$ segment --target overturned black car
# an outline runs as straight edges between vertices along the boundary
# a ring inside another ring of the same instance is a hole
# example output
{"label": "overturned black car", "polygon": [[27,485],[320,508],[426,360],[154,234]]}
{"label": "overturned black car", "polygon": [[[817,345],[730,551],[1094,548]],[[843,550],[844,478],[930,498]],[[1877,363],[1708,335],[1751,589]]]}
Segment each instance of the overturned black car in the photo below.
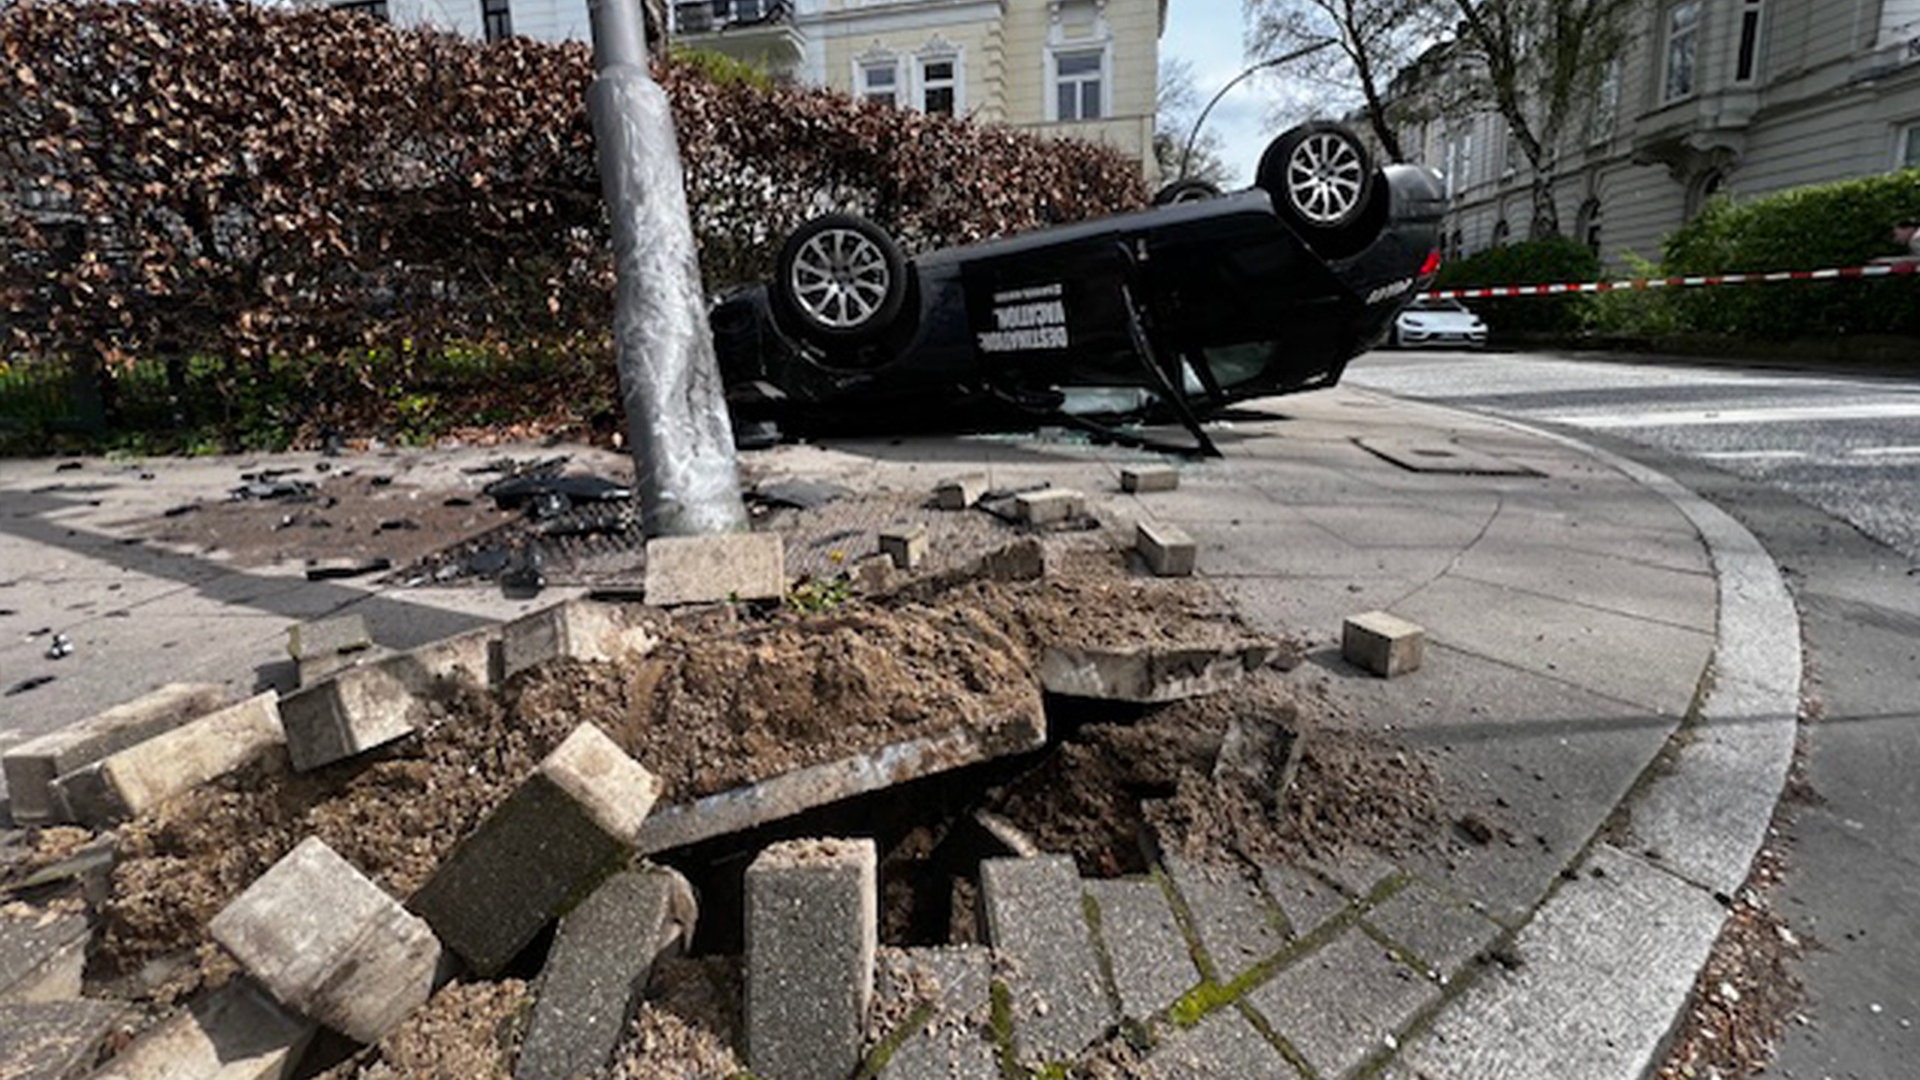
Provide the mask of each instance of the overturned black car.
{"label": "overturned black car", "polygon": [[804,223],[784,244],[773,282],[724,295],[710,317],[736,431],[744,443],[777,427],[787,432],[953,430],[1069,423],[1128,440],[1120,424],[1181,422],[1203,452],[1213,451],[1199,420],[1234,401],[1334,385],[1350,358],[1381,340],[1404,303],[1424,288],[1438,266],[1437,239],[1446,201],[1432,173],[1402,164],[1376,169],[1363,143],[1339,125],[1315,121],[1289,130],[1267,146],[1252,189],[1224,196],[1179,184],[1153,209],[905,258],[884,231],[858,216],[832,214]]}

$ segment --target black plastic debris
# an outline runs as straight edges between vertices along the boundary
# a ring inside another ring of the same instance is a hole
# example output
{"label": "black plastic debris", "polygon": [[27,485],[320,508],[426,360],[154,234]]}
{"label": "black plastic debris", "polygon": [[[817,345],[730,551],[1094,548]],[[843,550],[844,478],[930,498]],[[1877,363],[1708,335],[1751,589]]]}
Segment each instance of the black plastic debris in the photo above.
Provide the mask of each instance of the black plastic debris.
{"label": "black plastic debris", "polygon": [[378,523],[375,530],[380,532],[397,531],[418,531],[422,526],[416,521],[411,519],[399,518],[384,520]]}
{"label": "black plastic debris", "polygon": [[560,455],[555,457],[525,462],[521,462],[509,457],[494,458],[482,464],[462,469],[463,473],[470,475],[501,474],[511,477],[518,476],[557,476],[562,468],[571,460],[569,455]]}
{"label": "black plastic debris", "polygon": [[461,508],[473,506],[473,500],[462,496],[454,496],[448,498],[443,501],[444,506],[452,508]]}
{"label": "black plastic debris", "polygon": [[230,498],[237,501],[252,500],[264,501],[275,500],[312,500],[315,496],[315,487],[310,483],[298,480],[268,479],[254,479],[230,491]]}
{"label": "black plastic debris", "polygon": [[28,632],[24,635],[25,639],[32,640],[52,634],[53,632],[52,627],[42,627]]}
{"label": "black plastic debris", "polygon": [[10,687],[5,691],[3,696],[14,696],[31,691],[55,681],[56,676],[45,674],[30,677],[19,682]]}
{"label": "black plastic debris", "polygon": [[466,568],[469,573],[481,577],[490,577],[504,571],[511,561],[511,553],[505,549],[496,547],[489,547],[476,552],[467,559]]}
{"label": "black plastic debris", "polygon": [[306,580],[315,581],[349,578],[392,569],[391,561],[385,557],[375,557],[369,559],[313,566],[306,570]]}
{"label": "black plastic debris", "polygon": [[551,476],[517,475],[490,483],[482,489],[484,494],[493,498],[498,508],[505,510],[516,510],[543,499],[549,508],[555,505],[552,496],[558,496],[567,502],[556,511],[563,513],[570,504],[629,501],[634,495],[631,487],[593,475]]}
{"label": "black plastic debris", "polygon": [[748,497],[752,501],[774,506],[782,506],[805,510],[814,509],[853,494],[851,489],[838,484],[801,480],[786,480],[759,484]]}
{"label": "black plastic debris", "polygon": [[56,466],[55,471],[62,472],[79,470],[83,468],[84,464],[79,461],[67,461]]}
{"label": "black plastic debris", "polygon": [[195,512],[201,508],[199,503],[189,503],[176,506],[163,511],[163,517],[178,517]]}
{"label": "black plastic debris", "polygon": [[544,561],[538,549],[528,548],[515,553],[510,565],[499,579],[504,594],[510,598],[524,598],[536,594],[546,587],[546,580],[543,567]]}

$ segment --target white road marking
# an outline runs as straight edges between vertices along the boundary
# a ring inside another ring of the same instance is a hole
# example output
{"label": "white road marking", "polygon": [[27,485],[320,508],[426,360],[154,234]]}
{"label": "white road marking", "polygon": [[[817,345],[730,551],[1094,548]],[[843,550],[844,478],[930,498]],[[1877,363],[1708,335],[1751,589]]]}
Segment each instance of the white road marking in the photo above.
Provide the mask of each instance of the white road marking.
{"label": "white road marking", "polygon": [[1920,418],[1920,400],[1832,405],[1656,411],[1625,413],[1567,413],[1538,416],[1538,420],[1591,429],[1758,424],[1845,420]]}
{"label": "white road marking", "polygon": [[1920,446],[1885,446],[1854,448],[1848,452],[1851,456],[1870,457],[1920,456]]}
{"label": "white road marking", "polygon": [[1749,451],[1732,451],[1704,452],[1696,455],[1702,459],[1731,461],[1742,460],[1793,460],[1804,459],[1809,456],[1806,452],[1791,450],[1753,450]]}

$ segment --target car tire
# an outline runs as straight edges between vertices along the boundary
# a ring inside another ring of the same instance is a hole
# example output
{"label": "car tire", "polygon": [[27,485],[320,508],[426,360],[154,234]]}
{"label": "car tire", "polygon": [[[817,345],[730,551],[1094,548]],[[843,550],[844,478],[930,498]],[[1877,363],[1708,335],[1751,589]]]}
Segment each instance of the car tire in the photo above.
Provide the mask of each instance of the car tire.
{"label": "car tire", "polygon": [[1344,246],[1366,213],[1373,196],[1375,169],[1367,148],[1351,130],[1332,122],[1316,121],[1294,127],[1274,139],[1262,154],[1256,173],[1256,184],[1268,193],[1285,220],[1311,242]]}
{"label": "car tire", "polygon": [[1178,180],[1159,189],[1152,198],[1152,205],[1159,206],[1201,201],[1219,197],[1221,192],[1217,186],[1207,181],[1189,178]]}
{"label": "car tire", "polygon": [[852,345],[871,341],[885,332],[899,315],[908,294],[906,263],[896,243],[880,227],[856,215],[835,213],[808,220],[791,234],[779,252],[772,292],[776,312],[788,328],[804,339],[827,347]]}

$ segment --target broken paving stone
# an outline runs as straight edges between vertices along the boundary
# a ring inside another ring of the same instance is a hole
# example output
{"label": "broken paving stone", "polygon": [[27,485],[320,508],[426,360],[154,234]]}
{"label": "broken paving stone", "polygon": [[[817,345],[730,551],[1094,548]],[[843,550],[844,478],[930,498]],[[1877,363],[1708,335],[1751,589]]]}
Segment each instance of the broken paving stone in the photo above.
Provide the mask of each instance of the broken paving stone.
{"label": "broken paving stone", "polygon": [[339,671],[386,655],[386,651],[377,649],[366,628],[364,620],[359,614],[348,614],[289,627],[288,653],[296,664],[298,685],[307,686]]}
{"label": "broken paving stone", "polygon": [[757,1074],[787,1080],[844,1080],[858,1067],[873,993],[878,936],[877,854],[872,840],[800,839],[767,847],[745,871],[746,945],[745,1038],[747,1066]]}
{"label": "broken paving stone", "polygon": [[465,677],[483,686],[493,682],[493,647],[499,628],[484,627],[377,661],[341,670],[329,678],[290,694],[279,706],[290,762],[296,771],[307,771],[356,755],[411,734],[426,720],[440,681]]}
{"label": "broken paving stone", "polygon": [[289,1075],[316,1031],[316,1023],[285,1010],[248,979],[238,977],[150,1029],[88,1080],[274,1080]]}
{"label": "broken paving stone", "polygon": [[1077,490],[1061,488],[1026,493],[1015,496],[1015,511],[1019,521],[1032,526],[1041,527],[1065,523],[1086,516],[1085,496]]}
{"label": "broken paving stone", "polygon": [[1125,1017],[1143,1022],[1168,1007],[1202,980],[1189,946],[1160,882],[1152,879],[1085,880],[1084,891],[1094,901],[1121,1008]]}
{"label": "broken paving stone", "polygon": [[787,590],[782,537],[775,533],[735,533],[685,537],[659,537],[646,542],[645,593],[649,604],[660,607],[697,603],[780,598]]}
{"label": "broken paving stone", "polygon": [[925,524],[900,525],[880,532],[878,540],[879,551],[889,558],[896,569],[907,571],[915,570],[924,559],[928,550],[928,530]]}
{"label": "broken paving stone", "polygon": [[582,724],[448,856],[408,906],[427,920],[444,943],[484,978],[498,973],[558,912],[593,883],[611,873],[630,853],[658,792],[658,780],[592,724]]}
{"label": "broken paving stone", "polygon": [[49,909],[20,910],[21,904],[0,908],[0,1003],[24,1003],[69,1000],[80,998],[87,945],[91,935],[86,915],[79,913],[65,913]]}
{"label": "broken paving stone", "polygon": [[692,940],[697,915],[691,886],[677,871],[662,867],[648,867],[612,875],[563,918],[540,981],[528,1031],[514,1069],[515,1080],[564,1080],[600,1072],[623,1037],[651,970],[662,956],[683,950]]}
{"label": "broken paving stone", "polygon": [[1163,465],[1124,467],[1120,476],[1122,491],[1129,493],[1150,493],[1176,490],[1179,482],[1179,471],[1172,466]]}
{"label": "broken paving stone", "polygon": [[1135,547],[1153,575],[1164,577],[1185,577],[1194,574],[1197,561],[1197,546],[1188,534],[1177,527],[1161,523],[1144,521],[1137,524]]}
{"label": "broken paving stone", "polygon": [[527,508],[537,512],[543,500],[569,507],[574,503],[615,502],[629,501],[633,496],[633,488],[594,475],[526,475],[522,474],[496,481],[485,486],[482,493],[492,497],[499,509],[508,510]]}
{"label": "broken paving stone", "polygon": [[504,681],[517,673],[558,658],[567,657],[588,661],[610,661],[628,655],[644,655],[658,643],[658,636],[645,615],[629,610],[626,606],[575,599],[537,611],[505,625],[500,631],[500,679]]}
{"label": "broken paving stone", "polygon": [[1162,703],[1214,693],[1238,684],[1248,673],[1268,664],[1278,649],[1273,643],[1240,641],[1213,645],[1123,647],[1119,648],[1047,646],[1042,654],[1041,682],[1048,692],[1065,696],[1143,703]]}
{"label": "broken paving stone", "polygon": [[41,1003],[0,1004],[0,1074],[11,1080],[70,1080],[89,1074],[109,1034],[115,1029],[124,1011],[120,1006],[96,1001],[78,1000]]}
{"label": "broken paving stone", "polygon": [[963,729],[892,744],[862,754],[798,769],[752,784],[658,809],[639,827],[635,848],[644,855],[661,852],[790,817],[814,808],[970,764],[1036,749],[1045,744],[1046,728],[1043,706],[1036,692],[1022,716],[1003,719],[986,734]]}
{"label": "broken paving stone", "polygon": [[1417,670],[1424,661],[1425,632],[1420,626],[1382,611],[1373,611],[1345,619],[1342,632],[1342,655],[1345,660],[1378,676],[1390,678]]}
{"label": "broken paving stone", "polygon": [[984,496],[987,490],[987,478],[979,474],[950,479],[942,482],[936,487],[935,494],[936,505],[943,510],[953,511],[969,509]]}
{"label": "broken paving stone", "polygon": [[53,788],[72,819],[95,828],[103,828],[143,813],[201,784],[283,751],[285,743],[275,692],[268,691],[193,720],[61,777]]}
{"label": "broken paving stone", "polygon": [[43,735],[18,746],[0,756],[0,770],[4,770],[14,820],[21,825],[42,824],[64,820],[64,813],[54,796],[53,783],[60,777],[217,709],[227,700],[224,690],[216,684],[172,683],[60,730]]}
{"label": "broken paving stone", "polygon": [[281,1003],[362,1043],[375,1043],[430,996],[442,949],[425,921],[410,913],[318,838],[308,837],[211,919],[208,933]]}

